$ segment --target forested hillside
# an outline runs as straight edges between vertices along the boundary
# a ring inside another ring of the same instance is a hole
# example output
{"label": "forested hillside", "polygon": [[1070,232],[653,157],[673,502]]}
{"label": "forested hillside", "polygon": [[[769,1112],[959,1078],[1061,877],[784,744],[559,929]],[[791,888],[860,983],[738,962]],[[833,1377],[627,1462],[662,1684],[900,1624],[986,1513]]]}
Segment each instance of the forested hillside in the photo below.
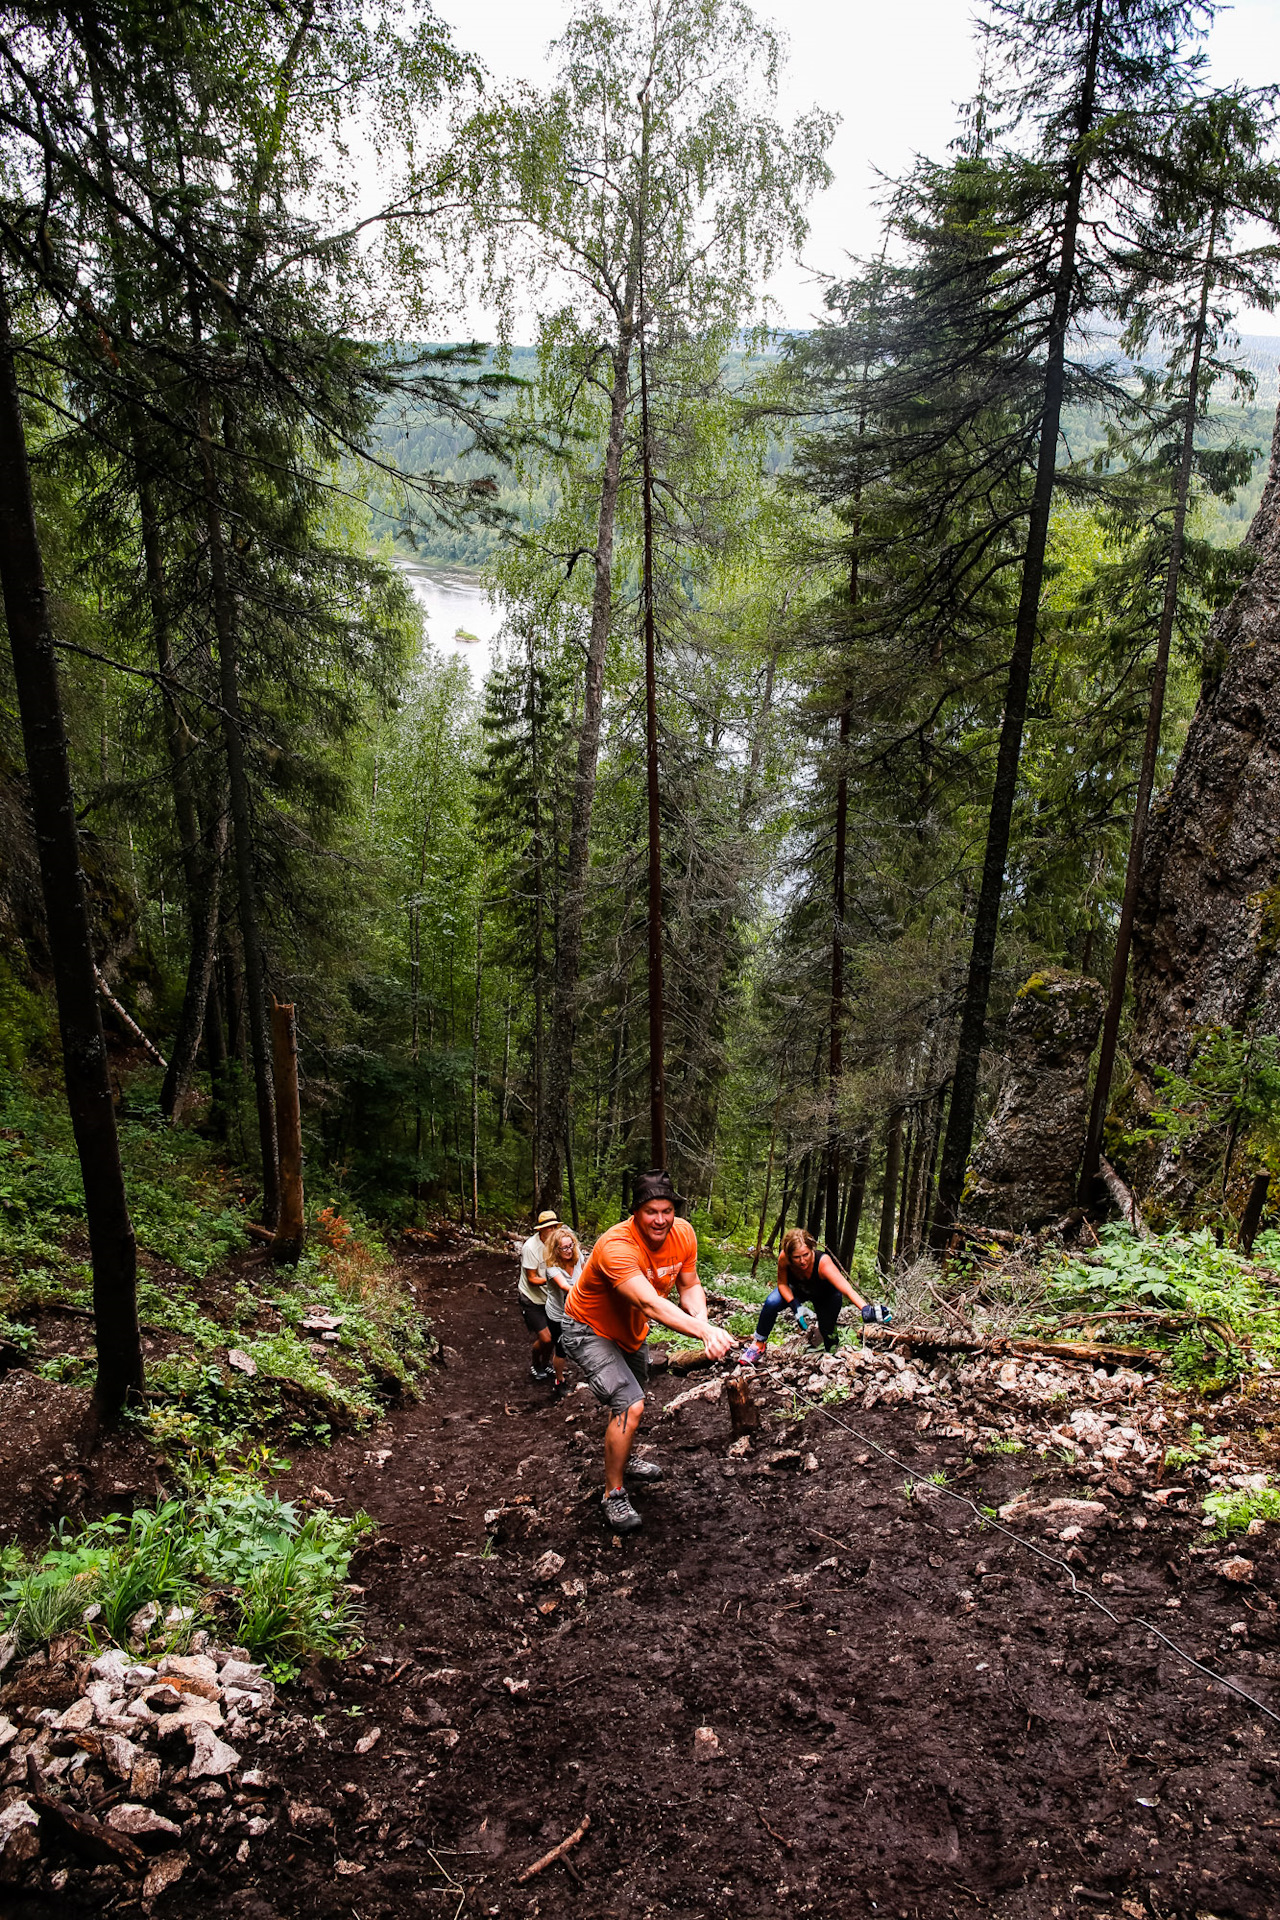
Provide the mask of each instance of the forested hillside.
{"label": "forested hillside", "polygon": [[[1123,160],[1124,193],[1099,171],[1071,188],[1123,237],[1053,264],[1057,215],[1030,182],[1038,113],[1012,88],[1008,149],[973,144],[900,180],[888,209],[886,258],[827,288],[825,321],[803,334],[758,328],[761,275],[799,236],[830,128],[818,113],[781,132],[776,168],[741,173],[756,106],[709,64],[696,114],[656,124],[649,214],[615,181],[594,184],[556,144],[557,113],[585,130],[618,76],[588,27],[547,98],[491,99],[430,21],[401,38],[382,26],[347,47],[304,32],[267,133],[253,119],[258,79],[217,80],[214,147],[191,155],[159,119],[149,160],[110,146],[165,102],[124,41],[109,62],[49,15],[49,59],[14,95],[15,202],[8,324],[68,762],[97,986],[78,1014],[164,1062],[160,1117],[226,1141],[260,1187],[267,1226],[277,1210],[270,998],[296,1005],[304,1151],[328,1189],[390,1224],[566,1203],[590,1224],[613,1217],[630,1167],[665,1156],[696,1220],[747,1239],[808,1219],[852,1263],[911,1255],[926,1239],[937,1187],[949,1219],[1000,1078],[1006,1012],[1037,969],[1107,974],[1138,821],[1170,775],[1200,690],[1220,670],[1209,632],[1250,563],[1238,540],[1260,498],[1275,380],[1267,338],[1232,334],[1232,301],[1271,302],[1271,256],[1231,237],[1270,208],[1267,99],[1206,93],[1179,51],[1146,75],[1161,134]],[[42,904],[33,737],[16,654],[5,770],[12,853],[4,887],[11,1071],[53,1072],[60,942]],[[336,210],[370,194],[313,118],[324,74],[349,70],[353,112],[408,116],[420,130],[362,252],[295,199],[323,178]],[[506,619],[500,661],[482,688],[424,637],[393,555],[480,564]],[[546,289],[540,336],[529,346],[387,344],[386,317],[422,320],[446,264],[513,326],[512,288]],[[41,253],[45,103],[56,101],[72,231]],[[157,230],[148,205],[196,167],[198,209]],[[466,159],[467,193],[424,225],[421,208]],[[1110,1084],[1125,1078],[1122,968],[1110,1025]],[[76,275],[94,278],[93,308],[45,321]],[[696,210],[721,222],[711,254],[678,237]],[[719,158],[691,187],[679,143],[706,140]],[[362,346],[339,323],[355,288],[375,326]],[[742,19],[741,80],[762,46]],[[1007,234],[1007,262],[973,235]]]}
{"label": "forested hillside", "polygon": [[[545,80],[497,81],[427,4],[0,4],[0,1876],[32,1913],[559,1912],[952,1912],[956,1891],[1019,1920],[1083,1898],[1113,1914],[1265,1916],[1280,1884],[1257,1797],[1275,1776],[1272,1373],[1280,1362],[1280,842],[1280,333],[1256,332],[1280,299],[1280,95],[1207,68],[1213,10],[1192,0],[980,0],[980,92],[879,195],[881,242],[822,280],[810,325],[769,302],[832,178],[833,102],[782,113],[783,37],[742,0],[567,0]],[[429,631],[412,586],[444,568],[491,596],[500,637]],[[625,1287],[592,1241],[662,1215]],[[1135,1673],[1074,1623],[1077,1601],[1129,1637]],[[663,1407],[666,1469],[635,1444],[648,1394]],[[609,1408],[601,1493],[588,1389]]]}

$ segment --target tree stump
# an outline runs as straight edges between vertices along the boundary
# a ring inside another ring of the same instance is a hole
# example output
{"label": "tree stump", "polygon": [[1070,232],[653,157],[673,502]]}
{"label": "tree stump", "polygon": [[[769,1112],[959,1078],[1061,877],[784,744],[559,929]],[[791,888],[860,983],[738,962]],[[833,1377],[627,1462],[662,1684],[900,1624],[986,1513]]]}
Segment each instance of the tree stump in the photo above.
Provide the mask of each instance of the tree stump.
{"label": "tree stump", "polygon": [[751,1394],[748,1381],[740,1373],[727,1381],[727,1393],[733,1438],[756,1433],[762,1424],[760,1411]]}
{"label": "tree stump", "polygon": [[295,1006],[272,1001],[273,1057],[279,1156],[280,1213],[270,1250],[270,1258],[278,1264],[298,1264],[305,1239],[302,1143]]}

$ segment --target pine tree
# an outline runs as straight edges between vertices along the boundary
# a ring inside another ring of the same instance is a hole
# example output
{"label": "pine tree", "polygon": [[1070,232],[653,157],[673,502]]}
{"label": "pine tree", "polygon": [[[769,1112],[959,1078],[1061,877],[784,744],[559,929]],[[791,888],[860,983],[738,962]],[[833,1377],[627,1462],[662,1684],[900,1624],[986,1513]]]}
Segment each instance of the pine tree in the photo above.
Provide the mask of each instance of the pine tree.
{"label": "pine tree", "polygon": [[1121,312],[1126,350],[1136,357],[1157,346],[1166,360],[1162,372],[1145,371],[1137,426],[1122,442],[1135,488],[1145,481],[1156,488],[1157,504],[1137,519],[1131,563],[1156,588],[1159,606],[1144,740],[1104,1023],[1081,1173],[1081,1198],[1088,1205],[1098,1167],[1124,1001],[1144,842],[1160,743],[1171,645],[1179,618],[1183,572],[1216,574],[1219,597],[1231,578],[1216,554],[1188,538],[1194,491],[1228,499],[1252,471],[1255,450],[1239,443],[1206,445],[1210,401],[1219,383],[1230,381],[1235,399],[1252,395],[1255,383],[1249,370],[1229,354],[1233,310],[1242,304],[1270,310],[1278,298],[1273,248],[1233,249],[1233,233],[1245,220],[1262,220],[1273,232],[1280,224],[1280,169],[1266,157],[1276,128],[1273,94],[1218,93],[1176,123],[1159,157],[1161,169],[1128,269],[1132,277]]}
{"label": "pine tree", "polygon": [[[569,1123],[592,822],[601,739],[606,659],[614,604],[614,552],[626,428],[637,400],[637,304],[643,276],[647,304],[694,337],[743,322],[754,303],[756,283],[805,232],[802,203],[827,176],[822,155],[833,129],[815,112],[785,131],[771,115],[779,45],[741,0],[682,0],[657,12],[630,0],[606,9],[590,3],[575,14],[556,46],[562,62],[557,82],[545,97],[518,96],[475,118],[464,145],[490,242],[490,281],[501,294],[515,283],[510,231],[517,223],[531,239],[530,272],[563,277],[575,292],[543,325],[543,390],[565,430],[593,433],[600,457],[590,476],[591,526],[562,558],[570,568],[583,556],[592,562],[591,609],[548,1058],[540,1192],[548,1202],[560,1194],[562,1146]],[[642,147],[649,135],[642,221]]]}
{"label": "pine tree", "polygon": [[[1027,475],[1017,607],[1004,691],[1004,707],[938,1186],[935,1230],[945,1234],[958,1210],[975,1122],[980,1067],[1043,589],[1050,516],[1058,483],[1060,424],[1071,372],[1068,339],[1090,315],[1117,301],[1118,251],[1114,236],[1126,232],[1151,185],[1150,153],[1188,103],[1204,58],[1195,47],[1208,14],[1195,0],[989,0],[982,23],[987,88],[976,109],[972,166],[986,167],[990,121],[1033,144],[1029,155],[1008,143],[997,158],[1002,218],[988,235],[964,233],[953,275],[944,270],[936,291],[954,290],[973,315],[974,291],[980,291],[986,349],[1033,404],[1021,453]],[[926,172],[900,201],[900,217],[934,190]]]}

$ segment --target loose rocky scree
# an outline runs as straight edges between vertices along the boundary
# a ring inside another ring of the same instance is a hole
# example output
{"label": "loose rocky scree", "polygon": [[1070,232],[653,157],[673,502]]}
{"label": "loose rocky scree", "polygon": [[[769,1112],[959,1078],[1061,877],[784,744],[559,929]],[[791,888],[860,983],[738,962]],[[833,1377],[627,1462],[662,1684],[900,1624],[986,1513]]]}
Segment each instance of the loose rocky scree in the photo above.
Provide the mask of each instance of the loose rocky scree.
{"label": "loose rocky scree", "polygon": [[254,1843],[279,1817],[279,1795],[264,1772],[245,1758],[247,1742],[262,1747],[280,1736],[272,1722],[276,1691],[264,1668],[240,1648],[220,1648],[198,1631],[187,1654],[162,1653],[152,1663],[142,1650],[158,1619],[150,1603],[130,1622],[135,1653],[113,1647],[95,1656],[80,1634],[69,1634],[19,1664],[0,1693],[0,1880],[33,1879],[50,1894],[100,1900],[132,1883],[146,1909],[183,1876],[195,1857],[212,1861],[225,1851],[244,1865]]}
{"label": "loose rocky scree", "polygon": [[[175,1885],[147,1895],[145,1877],[77,1860],[43,1814],[39,1856],[16,1870],[24,1920],[154,1905],[159,1920],[386,1920],[459,1915],[760,1920],[773,1915],[1059,1920],[1081,1911],[1134,1920],[1269,1920],[1280,1908],[1280,1751],[1273,1722],[1194,1672],[1138,1627],[1116,1627],[1072,1596],[1069,1578],[991,1528],[988,1515],[1056,1555],[1121,1618],[1159,1619],[1172,1638],[1266,1706],[1280,1707],[1276,1528],[1224,1536],[1203,1526],[1200,1495],[1275,1466],[1271,1381],[1217,1400],[1210,1420],[1227,1443],[1173,1474],[1163,1465],[1191,1411],[1144,1375],[1013,1356],[940,1357],[921,1344],[815,1353],[795,1340],[773,1347],[752,1381],[760,1428],[734,1437],[724,1373],[658,1374],[643,1440],[666,1477],[636,1491],[645,1529],[622,1542],[600,1526],[600,1416],[584,1390],[556,1403],[524,1379],[528,1352],[506,1260],[439,1263],[416,1270],[446,1361],[426,1402],[391,1414],[377,1432],[297,1459],[281,1490],[370,1510],[382,1529],[352,1568],[365,1592],[367,1651],[346,1662],[317,1661],[272,1709],[263,1699],[252,1744],[227,1710],[212,1736],[242,1755],[230,1773],[191,1781],[197,1734],[133,1742],[167,1769],[153,1799],[93,1762],[120,1805],[148,1807],[180,1829],[147,1858],[190,1861]],[[33,1708],[90,1698],[58,1649]],[[68,1764],[49,1791],[77,1792],[75,1734],[50,1728],[46,1751]],[[524,1883],[519,1876],[590,1820],[573,1851]],[[1,1710],[33,1740],[35,1715],[7,1693]],[[32,1793],[11,1760],[13,1803]],[[980,1511],[946,1498],[939,1477]]]}

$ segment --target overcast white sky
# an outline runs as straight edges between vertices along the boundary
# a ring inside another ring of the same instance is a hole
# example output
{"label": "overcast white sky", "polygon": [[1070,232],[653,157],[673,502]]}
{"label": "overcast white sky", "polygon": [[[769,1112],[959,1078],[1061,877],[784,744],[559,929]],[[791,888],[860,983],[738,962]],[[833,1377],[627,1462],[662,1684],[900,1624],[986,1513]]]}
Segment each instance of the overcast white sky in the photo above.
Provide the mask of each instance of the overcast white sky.
{"label": "overcast white sky", "polygon": [[[804,261],[778,277],[772,289],[786,324],[806,327],[822,305],[813,270],[840,273],[848,255],[870,252],[878,239],[875,168],[891,175],[903,169],[917,151],[942,157],[955,128],[955,104],[971,94],[976,79],[970,25],[972,9],[964,0],[788,0],[784,7],[757,0],[757,11],[780,24],[790,40],[790,60],[783,80],[782,111],[788,115],[815,103],[843,116],[830,156],[835,184],[812,208],[812,229]],[[459,0],[437,0],[437,10],[452,26],[458,43],[479,56],[495,78],[546,78],[545,50],[569,12],[564,0],[489,0],[463,7]],[[1221,12],[1210,35],[1211,77],[1218,85],[1238,79],[1255,86],[1280,81],[1280,0],[1242,0]],[[1265,315],[1240,315],[1245,330],[1280,333],[1280,319]]]}

